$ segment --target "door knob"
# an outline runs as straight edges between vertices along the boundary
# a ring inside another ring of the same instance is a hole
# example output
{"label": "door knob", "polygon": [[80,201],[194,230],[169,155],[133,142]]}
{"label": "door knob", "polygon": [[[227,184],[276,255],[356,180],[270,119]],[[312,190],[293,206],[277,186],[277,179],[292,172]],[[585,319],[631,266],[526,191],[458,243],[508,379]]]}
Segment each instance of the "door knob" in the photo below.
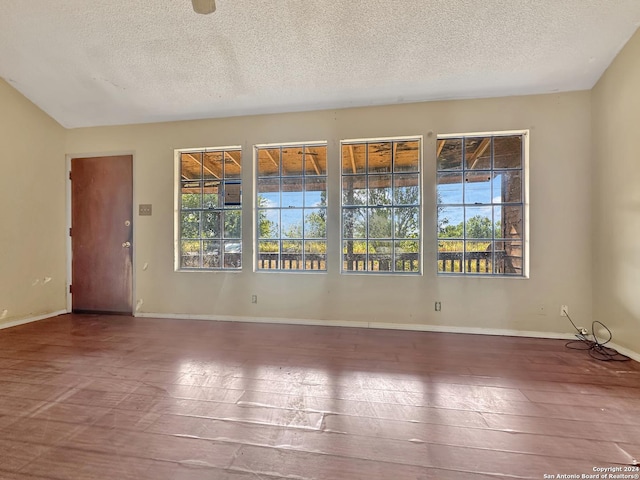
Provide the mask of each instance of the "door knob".
{"label": "door knob", "polygon": [[131,245],[132,244],[128,241],[123,243],[122,242],[122,247],[125,248],[129,248]]}

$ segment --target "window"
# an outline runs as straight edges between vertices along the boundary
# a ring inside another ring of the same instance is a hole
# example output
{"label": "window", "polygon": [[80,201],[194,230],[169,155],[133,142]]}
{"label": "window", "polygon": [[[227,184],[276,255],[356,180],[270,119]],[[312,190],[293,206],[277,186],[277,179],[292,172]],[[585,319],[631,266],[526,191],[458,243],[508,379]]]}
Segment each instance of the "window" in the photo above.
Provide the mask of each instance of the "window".
{"label": "window", "polygon": [[342,271],[346,273],[421,273],[420,251],[421,190],[420,185],[420,162],[421,138],[402,138],[398,139],[352,141],[342,141],[342,247],[343,251]]}
{"label": "window", "polygon": [[257,178],[257,195],[256,199],[257,219],[257,270],[316,271],[326,271],[326,261],[327,175],[327,148],[325,143],[304,143],[306,144],[268,145],[256,146]]}
{"label": "window", "polygon": [[195,269],[226,270],[239,270],[242,265],[242,242],[241,225],[242,221],[241,198],[241,151],[239,147],[198,150],[177,150],[176,155],[180,176],[179,185],[177,234],[178,240],[177,269],[191,270]]}
{"label": "window", "polygon": [[439,136],[437,143],[437,220],[438,242],[438,273],[445,274],[524,276],[525,206],[524,198],[526,147],[527,132],[511,132],[498,134],[477,134],[465,136]]}

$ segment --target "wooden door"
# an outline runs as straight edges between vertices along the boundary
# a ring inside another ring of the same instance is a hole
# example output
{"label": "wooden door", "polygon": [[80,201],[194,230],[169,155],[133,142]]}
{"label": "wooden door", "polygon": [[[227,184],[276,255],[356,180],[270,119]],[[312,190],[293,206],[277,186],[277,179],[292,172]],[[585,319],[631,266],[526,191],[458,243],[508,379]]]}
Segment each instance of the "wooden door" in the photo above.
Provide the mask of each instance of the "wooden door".
{"label": "wooden door", "polygon": [[132,251],[133,233],[132,162],[132,156],[115,156],[111,157],[75,158],[71,160],[72,210],[72,311],[124,313],[132,313]]}

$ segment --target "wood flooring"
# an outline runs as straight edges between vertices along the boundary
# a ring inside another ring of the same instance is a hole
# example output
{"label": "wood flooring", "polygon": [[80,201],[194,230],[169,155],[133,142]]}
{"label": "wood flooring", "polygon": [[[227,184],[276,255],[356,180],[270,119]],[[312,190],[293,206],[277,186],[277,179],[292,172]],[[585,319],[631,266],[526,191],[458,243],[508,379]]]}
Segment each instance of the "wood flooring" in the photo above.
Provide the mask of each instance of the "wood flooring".
{"label": "wood flooring", "polygon": [[162,480],[385,479],[458,480],[494,479],[592,478],[596,468],[619,467],[622,474],[637,475],[640,458],[640,363],[597,362],[585,352],[565,349],[566,341],[401,331],[154,319],[93,315],[66,315],[0,331],[0,479],[145,479]]}

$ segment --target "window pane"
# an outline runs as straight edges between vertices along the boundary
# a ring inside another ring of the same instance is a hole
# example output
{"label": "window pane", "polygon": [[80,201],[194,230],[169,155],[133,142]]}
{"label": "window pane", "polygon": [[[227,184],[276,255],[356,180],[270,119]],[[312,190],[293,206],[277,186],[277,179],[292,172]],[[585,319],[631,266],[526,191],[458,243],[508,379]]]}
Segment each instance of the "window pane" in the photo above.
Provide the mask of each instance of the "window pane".
{"label": "window pane", "polygon": [[522,241],[505,241],[503,242],[495,242],[495,255],[496,257],[494,273],[509,275],[522,275],[523,258],[522,253]]}
{"label": "window pane", "polygon": [[207,152],[203,154],[203,177],[206,179],[220,179],[224,178],[223,171],[223,151],[216,151],[214,152]]}
{"label": "window pane", "polygon": [[305,155],[304,159],[305,163],[305,175],[327,175],[327,146],[310,146],[305,148]]}
{"label": "window pane", "polygon": [[522,164],[522,138],[519,134],[518,136],[494,137],[494,168],[498,169],[509,168],[521,168]]}
{"label": "window pane", "polygon": [[366,238],[367,234],[367,209],[365,208],[357,209],[359,208],[350,208],[348,209],[343,209],[343,238]]}
{"label": "window pane", "polygon": [[201,213],[196,211],[197,212],[183,212],[181,215],[181,238],[199,238],[200,234],[200,217]]}
{"label": "window pane", "polygon": [[437,202],[441,204],[463,204],[463,190],[462,173],[439,173],[437,176]]}
{"label": "window pane", "polygon": [[521,172],[517,170],[513,171],[503,171],[494,173],[493,188],[493,199],[494,203],[522,203],[522,181]]}
{"label": "window pane", "polygon": [[394,182],[393,199],[395,205],[418,205],[420,199],[419,178],[418,174],[411,174],[407,175],[398,175],[394,176]]}
{"label": "window pane", "polygon": [[395,256],[395,270],[402,272],[419,272],[420,268],[419,247],[419,242],[412,240],[405,240],[403,241],[398,241],[394,242]]}
{"label": "window pane", "polygon": [[304,238],[326,238],[326,209],[323,208],[319,209],[305,209],[305,213]]}
{"label": "window pane", "polygon": [[196,209],[201,207],[201,202],[202,198],[200,186],[200,182],[182,182],[181,188],[182,192],[181,199],[181,209]]}
{"label": "window pane", "polygon": [[419,207],[407,207],[405,208],[394,208],[395,238],[400,239],[419,238],[419,228],[420,224],[419,217]]}
{"label": "window pane", "polygon": [[242,264],[242,250],[240,242],[224,242],[224,268],[241,268]]}
{"label": "window pane", "polygon": [[343,243],[343,270],[348,271],[368,271],[366,250],[367,246],[366,241],[358,241],[348,240]]}
{"label": "window pane", "polygon": [[445,273],[463,273],[462,262],[463,256],[463,241],[459,240],[452,241],[446,240],[438,240],[438,271]]}
{"label": "window pane", "polygon": [[326,270],[326,242],[314,241],[304,241],[305,265],[305,269],[314,270]]}
{"label": "window pane", "polygon": [[202,178],[202,173],[201,169],[202,163],[202,154],[198,152],[192,153],[181,153],[181,178],[184,180],[198,179]]}
{"label": "window pane", "polygon": [[492,191],[491,172],[483,171],[478,172],[470,172],[465,174],[465,192],[464,197],[465,203],[473,204],[478,203],[490,204],[492,199],[491,195]]}
{"label": "window pane", "polygon": [[303,243],[302,241],[283,241],[281,249],[281,269],[302,270],[303,268],[303,251],[302,247]]}
{"label": "window pane", "polygon": [[391,209],[387,208],[371,208],[369,211],[369,238],[374,238],[378,239],[383,238],[392,238],[392,226]]}
{"label": "window pane", "polygon": [[355,176],[349,176],[343,177],[343,205],[347,206],[354,205],[366,205],[367,201],[367,190],[366,175],[357,175]]}
{"label": "window pane", "polygon": [[464,235],[464,207],[438,207],[438,238],[458,238],[462,239]]}
{"label": "window pane", "polygon": [[203,218],[202,238],[221,238],[221,220],[222,212],[205,212],[202,214]]}
{"label": "window pane", "polygon": [[342,146],[342,174],[349,174],[364,173],[366,170],[366,145],[362,144],[348,144]]}
{"label": "window pane", "polygon": [[389,241],[370,241],[368,251],[369,269],[372,271],[392,271],[392,248],[393,242]]}
{"label": "window pane", "polygon": [[387,205],[391,205],[392,201],[392,179],[391,175],[369,175],[369,205],[376,206]]}
{"label": "window pane", "polygon": [[451,170],[462,170],[462,138],[453,138],[451,139],[439,139],[437,143],[437,169],[442,171]]}
{"label": "window pane", "polygon": [[280,162],[280,148],[268,148],[262,149],[261,147],[258,151],[258,176],[279,176],[280,172],[279,168]]}
{"label": "window pane", "polygon": [[237,179],[241,178],[242,169],[241,166],[242,165],[241,158],[241,151],[224,151],[224,179]]}
{"label": "window pane", "polygon": [[491,239],[493,235],[492,227],[493,223],[492,218],[492,207],[468,207],[465,209],[466,233],[466,239]]}
{"label": "window pane", "polygon": [[241,210],[228,210],[224,212],[224,237],[228,239],[241,239]]}
{"label": "window pane", "polygon": [[380,173],[391,172],[392,142],[381,142],[379,143],[373,143],[368,145],[368,162],[367,169],[368,173]]}
{"label": "window pane", "polygon": [[399,142],[394,142],[394,172],[417,172],[419,169],[420,145],[420,141],[403,141]]}
{"label": "window pane", "polygon": [[466,169],[474,170],[491,169],[491,137],[474,137],[465,139],[465,145]]}
{"label": "window pane", "polygon": [[296,177],[292,178],[282,178],[282,208],[295,207],[302,207],[304,203],[303,186],[303,177]]}
{"label": "window pane", "polygon": [[276,208],[280,206],[280,180],[276,178],[274,179],[258,179],[257,191],[258,195],[258,206],[261,207]]}
{"label": "window pane", "polygon": [[282,176],[299,176],[303,174],[303,147],[288,147],[282,149]]}
{"label": "window pane", "polygon": [[200,268],[200,240],[182,240],[181,243],[181,267],[186,268]]}
{"label": "window pane", "polygon": [[258,262],[257,269],[279,269],[279,241],[260,241],[258,244]]}
{"label": "window pane", "polygon": [[214,181],[205,181],[203,191],[204,191],[203,200],[203,208],[208,209],[216,208],[220,207],[220,182]]}
{"label": "window pane", "polygon": [[307,207],[326,206],[326,177],[313,177],[305,179],[305,190],[304,205]]}
{"label": "window pane", "polygon": [[281,211],[282,233],[282,238],[290,238],[303,239],[303,209],[299,209],[284,209]]}
{"label": "window pane", "polygon": [[521,206],[503,206],[494,208],[495,238],[514,239],[512,238],[522,239],[523,214],[523,210]]}
{"label": "window pane", "polygon": [[221,245],[219,241],[203,241],[203,268],[219,268],[221,265],[220,261],[221,257],[220,245]]}
{"label": "window pane", "polygon": [[491,247],[493,246],[491,241],[480,242],[474,241],[467,241],[465,244],[465,273],[472,274],[487,274],[492,273],[492,260],[493,256]]}
{"label": "window pane", "polygon": [[279,216],[280,210],[276,209],[258,209],[259,238],[279,238],[280,230],[280,221]]}

